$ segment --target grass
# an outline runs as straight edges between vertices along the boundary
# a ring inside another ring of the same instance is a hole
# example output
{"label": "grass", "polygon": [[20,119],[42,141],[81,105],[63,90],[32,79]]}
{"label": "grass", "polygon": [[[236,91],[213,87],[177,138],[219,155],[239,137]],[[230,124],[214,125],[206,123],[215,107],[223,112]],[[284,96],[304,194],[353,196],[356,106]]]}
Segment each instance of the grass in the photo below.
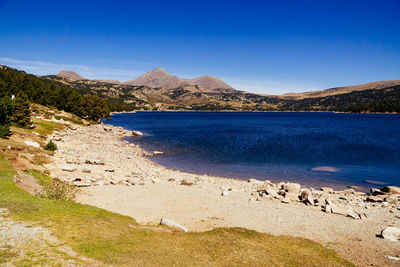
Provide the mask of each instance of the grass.
{"label": "grass", "polygon": [[[307,239],[282,236],[274,236],[240,228],[223,228],[201,233],[188,233],[157,231],[148,228],[142,227],[132,218],[113,213],[88,205],[84,205],[69,201],[62,201],[39,198],[31,195],[16,186],[12,179],[15,172],[9,163],[1,157],[0,162],[0,208],[8,208],[10,215],[13,219],[26,221],[49,228],[56,237],[82,255],[96,259],[106,264],[121,265],[127,265],[200,266],[236,266],[240,265],[253,266],[351,266],[351,264],[340,258],[335,252]],[[38,171],[27,171],[38,179],[39,183],[45,186],[49,185],[50,177]]]}
{"label": "grass", "polygon": [[59,123],[40,120],[38,120],[34,119],[33,121],[36,128],[31,131],[33,131],[38,133],[42,136],[46,136],[50,134],[55,130],[62,130],[65,126]]}
{"label": "grass", "polygon": [[64,116],[57,115],[53,116],[56,117],[54,118],[58,120],[63,119],[65,121],[69,121],[76,124],[83,125],[84,125],[84,123],[81,119],[77,118],[72,118]]}

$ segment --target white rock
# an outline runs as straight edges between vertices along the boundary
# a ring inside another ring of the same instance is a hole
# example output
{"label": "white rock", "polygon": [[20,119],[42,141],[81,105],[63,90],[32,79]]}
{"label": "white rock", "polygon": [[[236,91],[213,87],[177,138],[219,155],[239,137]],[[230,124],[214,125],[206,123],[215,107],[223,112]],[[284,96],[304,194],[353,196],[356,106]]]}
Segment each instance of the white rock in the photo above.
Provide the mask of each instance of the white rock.
{"label": "white rock", "polygon": [[283,203],[289,203],[292,201],[288,198],[285,198],[280,201]]}
{"label": "white rock", "polygon": [[159,179],[153,178],[152,181],[153,184],[159,183],[161,181]]}
{"label": "white rock", "polygon": [[164,154],[164,152],[158,151],[153,151],[152,156],[159,156]]}
{"label": "white rock", "polygon": [[40,148],[40,144],[36,142],[27,140],[28,141],[24,141],[25,144],[36,148]]}
{"label": "white rock", "polygon": [[282,187],[284,190],[290,193],[298,193],[300,191],[301,187],[301,185],[297,183],[285,183],[287,184],[283,184]]}
{"label": "white rock", "polygon": [[139,131],[132,131],[132,136],[143,136],[143,133]]}
{"label": "white rock", "polygon": [[394,227],[389,227],[382,231],[381,236],[385,239],[392,241],[399,241],[400,239],[400,228]]}
{"label": "white rock", "polygon": [[188,229],[185,227],[173,221],[163,218],[162,218],[160,222],[161,225],[166,225],[172,227],[176,227],[181,229],[185,232],[188,232]]}
{"label": "white rock", "polygon": [[229,195],[229,191],[227,190],[224,191],[220,194],[223,196],[228,196]]}

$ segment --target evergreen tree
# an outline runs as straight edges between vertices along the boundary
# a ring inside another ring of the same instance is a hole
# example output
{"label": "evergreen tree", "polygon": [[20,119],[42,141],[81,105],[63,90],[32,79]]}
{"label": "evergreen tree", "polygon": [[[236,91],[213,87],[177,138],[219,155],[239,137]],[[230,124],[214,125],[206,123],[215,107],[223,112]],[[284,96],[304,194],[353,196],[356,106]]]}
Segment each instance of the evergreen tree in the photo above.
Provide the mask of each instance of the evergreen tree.
{"label": "evergreen tree", "polygon": [[17,124],[20,127],[30,127],[32,123],[31,119],[30,118],[30,114],[29,101],[28,101],[26,96],[24,93],[20,93],[14,100],[14,108],[12,116],[12,122]]}
{"label": "evergreen tree", "polygon": [[11,135],[10,128],[11,117],[13,112],[13,102],[10,97],[6,96],[1,98],[0,99],[0,137],[2,138],[6,138]]}
{"label": "evergreen tree", "polygon": [[106,101],[102,98],[96,95],[85,95],[84,98],[84,104],[85,116],[89,119],[99,123],[105,118],[109,119],[110,111]]}

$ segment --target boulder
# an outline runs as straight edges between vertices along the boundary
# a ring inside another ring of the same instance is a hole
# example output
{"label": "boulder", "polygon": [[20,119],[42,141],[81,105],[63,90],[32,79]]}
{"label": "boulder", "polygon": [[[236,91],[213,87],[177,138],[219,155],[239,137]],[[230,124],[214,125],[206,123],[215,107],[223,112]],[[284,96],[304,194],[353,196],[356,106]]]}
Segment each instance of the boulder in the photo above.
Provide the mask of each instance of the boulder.
{"label": "boulder", "polygon": [[152,156],[160,156],[164,154],[164,152],[158,151],[153,151]]}
{"label": "boulder", "polygon": [[370,194],[373,196],[382,195],[386,194],[380,190],[375,188],[371,188],[370,190]]}
{"label": "boulder", "polygon": [[276,191],[276,190],[270,187],[271,188],[268,188],[265,192],[269,195],[270,195],[275,198],[279,198],[280,196]]}
{"label": "boulder", "polygon": [[183,185],[188,186],[192,186],[194,183],[185,179],[181,180],[180,184]]}
{"label": "boulder", "polygon": [[285,183],[287,184],[283,184],[282,187],[285,191],[290,193],[294,193],[298,194],[299,190],[300,192],[301,186],[301,185],[297,183]]}
{"label": "boulder", "polygon": [[298,194],[289,192],[286,192],[284,195],[284,197],[292,201],[299,201],[299,197]]}
{"label": "boulder", "polygon": [[371,196],[371,195],[367,197],[366,200],[370,202],[383,202],[385,198],[385,197],[381,195]]}
{"label": "boulder", "polygon": [[385,239],[389,240],[390,241],[399,241],[400,239],[400,228],[394,227],[388,227],[382,231],[381,236]]}
{"label": "boulder", "polygon": [[135,137],[142,136],[143,136],[143,133],[139,131],[132,131],[132,136],[137,136]]}
{"label": "boulder", "polygon": [[153,184],[159,183],[159,179],[153,178],[152,181]]}
{"label": "boulder", "polygon": [[91,186],[91,184],[86,182],[78,181],[74,181],[73,184],[74,185],[78,187],[87,187]]}
{"label": "boulder", "polygon": [[305,203],[308,204],[314,205],[314,201],[311,191],[308,189],[306,189],[302,191],[300,195],[300,200]]}
{"label": "boulder", "polygon": [[400,196],[400,187],[392,186],[387,186],[380,189],[383,192],[387,193],[391,195],[394,194],[399,194]]}
{"label": "boulder", "polygon": [[358,219],[360,218],[359,215],[354,212],[351,206],[346,206],[332,205],[331,208],[331,212],[333,213],[342,215],[350,217],[354,219]]}
{"label": "boulder", "polygon": [[36,142],[27,140],[28,141],[24,141],[25,144],[29,146],[35,147],[36,148],[40,148],[40,144]]}
{"label": "boulder", "polygon": [[290,199],[285,197],[285,199],[284,197],[281,201],[282,203],[286,203],[287,204],[291,202],[291,200]]}

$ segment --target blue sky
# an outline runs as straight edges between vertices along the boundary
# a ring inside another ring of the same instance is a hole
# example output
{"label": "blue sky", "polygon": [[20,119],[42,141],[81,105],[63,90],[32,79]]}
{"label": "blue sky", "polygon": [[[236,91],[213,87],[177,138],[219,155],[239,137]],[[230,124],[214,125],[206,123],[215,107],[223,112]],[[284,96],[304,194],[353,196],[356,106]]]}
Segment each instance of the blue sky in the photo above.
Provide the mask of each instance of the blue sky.
{"label": "blue sky", "polygon": [[215,0],[189,1],[117,1],[83,1],[39,1],[0,0],[0,63],[39,75],[56,73],[63,68],[73,70],[88,78],[128,80],[154,68],[162,67],[172,74],[186,79],[207,74],[219,77],[238,89],[269,94],[306,91],[381,80],[400,79],[400,0],[346,1],[339,0],[297,1],[280,0],[274,1],[221,1]]}

